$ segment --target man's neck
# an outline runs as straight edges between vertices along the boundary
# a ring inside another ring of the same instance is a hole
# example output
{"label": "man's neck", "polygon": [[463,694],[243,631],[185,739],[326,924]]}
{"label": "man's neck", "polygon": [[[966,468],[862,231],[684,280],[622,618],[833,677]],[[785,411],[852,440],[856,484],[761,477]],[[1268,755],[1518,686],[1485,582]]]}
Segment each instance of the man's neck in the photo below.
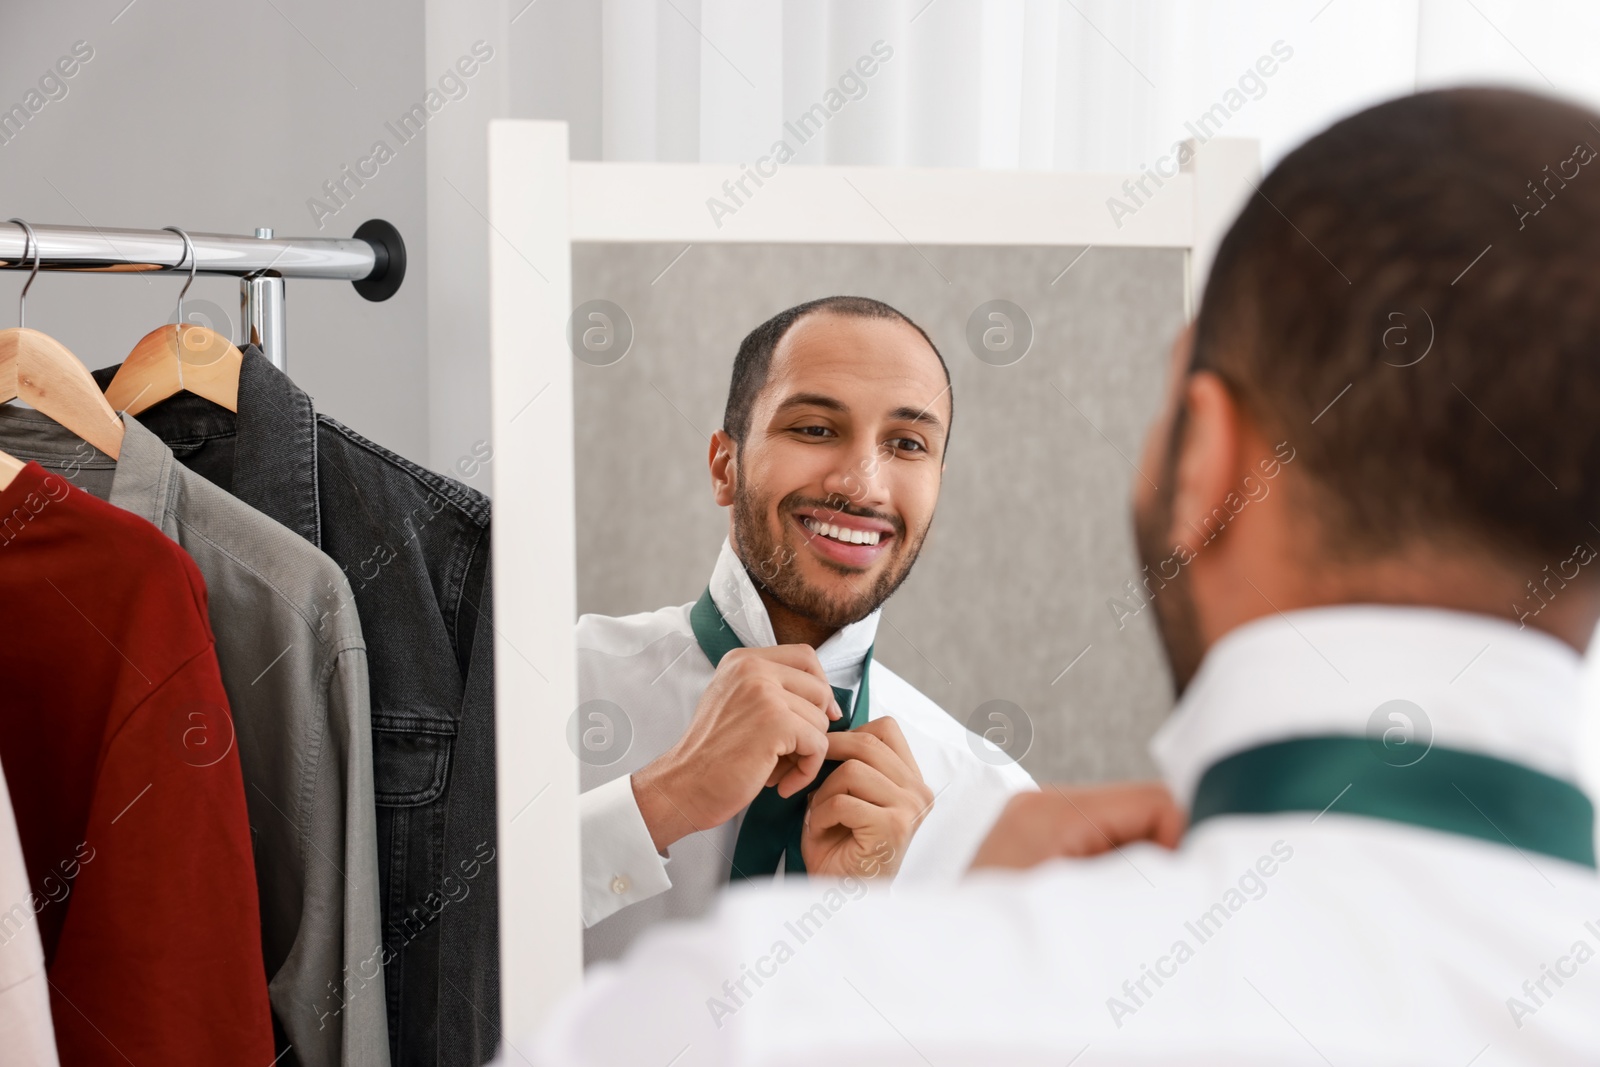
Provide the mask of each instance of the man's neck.
{"label": "man's neck", "polygon": [[837,628],[831,628],[792,611],[780,603],[760,583],[753,583],[767,611],[776,643],[780,645],[787,644],[804,644],[817,648],[837,632]]}
{"label": "man's neck", "polygon": [[[1510,564],[1481,552],[1452,551],[1424,544],[1383,558],[1342,565],[1335,563],[1312,564],[1312,557],[1288,567],[1263,568],[1258,561],[1252,567],[1254,577],[1241,580],[1242,571],[1212,579],[1211,589],[1194,593],[1197,604],[1214,604],[1210,619],[1202,624],[1210,635],[1207,648],[1226,632],[1256,618],[1298,609],[1347,604],[1382,604],[1436,608],[1485,615],[1546,632],[1585,655],[1600,614],[1600,579],[1578,571],[1578,557],[1543,567],[1533,562]],[[1558,576],[1555,570],[1564,564],[1572,567],[1572,574]]]}

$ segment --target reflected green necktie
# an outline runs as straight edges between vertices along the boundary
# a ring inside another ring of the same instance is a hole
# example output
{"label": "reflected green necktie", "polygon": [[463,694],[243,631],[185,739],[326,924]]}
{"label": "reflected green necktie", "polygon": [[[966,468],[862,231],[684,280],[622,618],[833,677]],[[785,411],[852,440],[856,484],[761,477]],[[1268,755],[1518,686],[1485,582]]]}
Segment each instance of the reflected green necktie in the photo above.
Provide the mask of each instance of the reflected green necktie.
{"label": "reflected green necktie", "polygon": [[[731,880],[774,874],[782,858],[787,875],[806,873],[801,852],[801,831],[808,797],[838,765],[840,761],[825,761],[815,780],[789,798],[780,796],[776,787],[764,787],[750,805],[739,831],[732,861]],[[727,652],[743,646],[714,603],[708,587],[691,610],[690,621],[700,647],[715,668]],[[829,732],[851,729],[868,721],[868,682],[873,652],[870,646],[864,659],[858,700],[853,700],[849,689],[831,687],[844,716],[828,725]]]}

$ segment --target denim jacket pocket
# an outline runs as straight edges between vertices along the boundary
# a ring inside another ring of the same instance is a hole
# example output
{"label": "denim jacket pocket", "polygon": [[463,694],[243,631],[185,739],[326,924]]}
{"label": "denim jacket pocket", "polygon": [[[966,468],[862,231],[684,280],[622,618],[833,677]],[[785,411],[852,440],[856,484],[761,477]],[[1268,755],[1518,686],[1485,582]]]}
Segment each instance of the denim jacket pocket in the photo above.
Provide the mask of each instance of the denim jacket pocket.
{"label": "denim jacket pocket", "polygon": [[455,724],[409,714],[386,713],[374,708],[372,712],[374,781],[380,785],[375,794],[375,804],[384,807],[413,807],[432,803],[444,793],[449,781],[450,762],[455,736]]}

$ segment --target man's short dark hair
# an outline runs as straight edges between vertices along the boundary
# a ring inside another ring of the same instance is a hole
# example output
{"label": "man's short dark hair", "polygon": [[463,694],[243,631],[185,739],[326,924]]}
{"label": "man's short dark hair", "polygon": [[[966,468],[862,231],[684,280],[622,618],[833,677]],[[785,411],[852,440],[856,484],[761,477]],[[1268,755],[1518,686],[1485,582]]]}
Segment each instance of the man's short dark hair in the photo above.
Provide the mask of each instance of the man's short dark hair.
{"label": "man's short dark hair", "polygon": [[1358,559],[1411,545],[1449,546],[1533,563],[1567,558],[1578,540],[1600,537],[1600,296],[1600,116],[1576,105],[1519,91],[1475,88],[1424,93],[1379,105],[1340,122],[1285,157],[1250,197],[1217,252],[1197,321],[1192,369],[1216,372],[1271,441],[1289,440],[1306,475],[1324,549]]}
{"label": "man's short dark hair", "polygon": [[[916,330],[938,360],[949,387],[950,383],[948,367],[926,331],[904,314],[886,303],[868,297],[836,295],[807,302],[782,311],[755,328],[742,341],[735,358],[722,427],[741,448],[748,433],[755,401],[767,382],[772,356],[778,344],[793,325],[808,314],[825,313],[854,318],[897,320]],[[947,426],[945,447],[948,451],[949,430]],[[951,407],[953,419],[953,393],[951,393]]]}

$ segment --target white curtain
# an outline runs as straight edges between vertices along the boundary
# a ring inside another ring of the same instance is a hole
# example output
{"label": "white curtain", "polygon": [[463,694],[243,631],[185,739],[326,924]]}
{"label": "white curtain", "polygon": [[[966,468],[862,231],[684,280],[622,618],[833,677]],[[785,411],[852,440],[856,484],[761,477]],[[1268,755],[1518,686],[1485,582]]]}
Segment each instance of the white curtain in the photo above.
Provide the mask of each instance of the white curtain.
{"label": "white curtain", "polygon": [[[1478,81],[1516,84],[1600,102],[1600,69],[1591,52],[1600,35],[1600,5],[1584,0],[1231,0],[1224,2],[1083,0],[600,0],[600,159],[752,163],[785,137],[785,128],[847,82],[819,135],[793,147],[796,162],[1129,171],[1151,165],[1207,113],[1213,117],[1204,132],[1259,139],[1266,166],[1317,129],[1372,102],[1415,89]],[[852,72],[877,42],[892,54],[855,88]]]}

